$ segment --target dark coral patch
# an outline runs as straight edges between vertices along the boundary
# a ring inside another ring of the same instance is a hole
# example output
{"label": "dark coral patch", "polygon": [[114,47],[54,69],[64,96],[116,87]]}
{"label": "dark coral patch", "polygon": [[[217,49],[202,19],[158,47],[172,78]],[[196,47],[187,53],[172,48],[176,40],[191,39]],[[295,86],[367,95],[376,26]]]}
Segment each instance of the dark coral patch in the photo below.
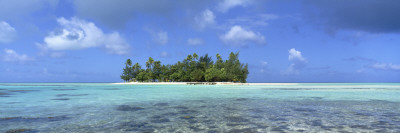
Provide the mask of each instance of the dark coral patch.
{"label": "dark coral patch", "polygon": [[210,130],[206,133],[220,133],[220,131],[214,130]]}
{"label": "dark coral patch", "polygon": [[269,119],[269,120],[277,122],[278,121],[287,121],[287,119],[286,118],[278,117],[271,117],[267,119]]}
{"label": "dark coral patch", "polygon": [[306,112],[315,112],[318,110],[307,108],[296,108],[292,110],[295,110],[293,111]]}
{"label": "dark coral patch", "polygon": [[257,131],[253,129],[249,128],[246,128],[242,129],[233,129],[228,132],[230,133],[257,133]]}
{"label": "dark coral patch", "polygon": [[373,114],[372,113],[364,112],[358,112],[354,113],[354,115],[361,116],[373,116]]}
{"label": "dark coral patch", "polygon": [[225,125],[230,126],[240,126],[245,124],[237,123],[228,123]]}
{"label": "dark coral patch", "polygon": [[103,89],[106,90],[121,90],[118,88],[105,88],[107,89]]}
{"label": "dark coral patch", "polygon": [[366,125],[352,125],[348,127],[352,128],[365,129],[370,129],[370,127]]}
{"label": "dark coral patch", "polygon": [[310,125],[315,126],[323,126],[322,121],[320,120],[314,120],[312,121],[311,121]]}
{"label": "dark coral patch", "polygon": [[22,102],[9,102],[6,104],[13,104],[20,103]]}
{"label": "dark coral patch", "polygon": [[22,117],[3,117],[5,118],[0,118],[2,120],[9,120],[20,119]]}
{"label": "dark coral patch", "polygon": [[183,119],[193,119],[195,117],[191,116],[183,116],[179,118]]}
{"label": "dark coral patch", "polygon": [[230,122],[248,122],[249,120],[239,116],[228,116],[230,117],[225,117],[226,120]]}
{"label": "dark coral patch", "polygon": [[59,91],[63,91],[74,90],[78,90],[76,89],[54,89],[52,90]]}
{"label": "dark coral patch", "polygon": [[0,118],[0,121],[15,122],[45,122],[56,121],[60,121],[65,120],[70,118],[71,117],[63,116],[49,116],[47,117],[39,117],[35,118],[23,117],[8,117]]}
{"label": "dark coral patch", "polygon": [[142,132],[154,132],[154,127],[149,124],[146,122],[138,122],[130,121],[132,122],[128,122],[122,123],[119,127],[119,129],[122,129],[123,131]]}
{"label": "dark coral patch", "polygon": [[70,94],[57,94],[56,96],[58,97],[67,96]]}
{"label": "dark coral patch", "polygon": [[11,94],[10,93],[0,92],[0,97],[10,97]]}
{"label": "dark coral patch", "polygon": [[175,116],[179,114],[180,113],[171,112],[169,112],[162,115],[167,116]]}
{"label": "dark coral patch", "polygon": [[165,117],[158,115],[154,115],[156,116],[152,116],[150,121],[153,123],[162,123],[169,122],[171,121],[167,118],[163,118]]}
{"label": "dark coral patch", "polygon": [[199,132],[203,130],[205,130],[196,126],[189,126],[188,128],[194,131],[195,132]]}
{"label": "dark coral patch", "polygon": [[169,104],[167,103],[158,103],[154,104],[154,106],[169,106]]}
{"label": "dark coral patch", "polygon": [[188,109],[188,107],[182,106],[176,106],[172,108],[179,109]]}
{"label": "dark coral patch", "polygon": [[132,106],[126,105],[121,105],[117,107],[117,110],[120,111],[137,111],[145,109],[146,108]]}
{"label": "dark coral patch", "polygon": [[71,100],[68,98],[57,98],[53,99],[50,100],[63,100],[65,101],[66,100]]}
{"label": "dark coral patch", "polygon": [[25,93],[38,91],[40,90],[9,90],[7,91],[12,92]]}
{"label": "dark coral patch", "polygon": [[182,110],[180,111],[179,112],[179,113],[184,114],[193,114],[199,112],[195,110]]}
{"label": "dark coral patch", "polygon": [[244,101],[248,100],[248,98],[237,98],[236,101]]}
{"label": "dark coral patch", "polygon": [[167,118],[163,118],[159,119],[154,119],[150,121],[153,123],[164,123],[169,122],[171,121]]}
{"label": "dark coral patch", "polygon": [[71,96],[86,96],[89,94],[57,94],[56,96],[58,97]]}
{"label": "dark coral patch", "polygon": [[47,119],[49,121],[60,121],[68,119],[70,119],[70,117],[64,116],[55,116],[53,117],[51,116],[43,119]]}
{"label": "dark coral patch", "polygon": [[7,130],[6,133],[35,133],[38,131],[31,129],[9,129],[11,130]]}

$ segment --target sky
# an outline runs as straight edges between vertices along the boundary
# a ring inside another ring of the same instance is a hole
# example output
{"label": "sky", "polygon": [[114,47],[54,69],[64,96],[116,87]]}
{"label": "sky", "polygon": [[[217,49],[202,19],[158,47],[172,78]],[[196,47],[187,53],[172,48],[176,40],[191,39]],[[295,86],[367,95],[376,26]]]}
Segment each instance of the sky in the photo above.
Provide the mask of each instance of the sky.
{"label": "sky", "polygon": [[129,58],[134,62],[139,62],[143,67],[149,56],[166,64],[173,64],[184,59],[189,54],[196,53],[200,55],[209,54],[216,60],[215,56],[218,52],[226,60],[230,52],[240,52],[239,56],[240,62],[249,64],[249,71],[248,82],[400,82],[400,18],[398,14],[400,10],[400,1],[394,0],[233,0],[119,0],[0,0],[0,82],[123,82],[120,78],[125,61]]}

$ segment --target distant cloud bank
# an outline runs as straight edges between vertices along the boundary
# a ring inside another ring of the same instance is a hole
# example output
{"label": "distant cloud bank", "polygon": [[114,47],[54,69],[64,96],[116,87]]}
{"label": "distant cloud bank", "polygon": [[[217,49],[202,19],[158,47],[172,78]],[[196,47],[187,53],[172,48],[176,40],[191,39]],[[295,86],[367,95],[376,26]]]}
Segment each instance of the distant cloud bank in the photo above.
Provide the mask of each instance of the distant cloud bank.
{"label": "distant cloud bank", "polygon": [[35,58],[28,56],[25,54],[19,54],[15,51],[11,49],[4,49],[4,51],[5,55],[4,53],[2,60],[3,58],[3,61],[8,62],[13,62],[23,64],[30,61],[34,61],[35,59]]}

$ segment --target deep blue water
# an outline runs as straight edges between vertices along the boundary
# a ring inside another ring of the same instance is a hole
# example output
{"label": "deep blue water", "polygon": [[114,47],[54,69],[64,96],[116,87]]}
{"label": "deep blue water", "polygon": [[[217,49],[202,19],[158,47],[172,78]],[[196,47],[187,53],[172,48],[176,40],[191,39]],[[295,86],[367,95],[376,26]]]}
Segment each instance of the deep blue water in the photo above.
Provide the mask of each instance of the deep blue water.
{"label": "deep blue water", "polygon": [[378,84],[374,83],[360,84],[322,84],[257,85],[239,86],[223,86],[201,85],[192,86],[184,85],[118,85],[103,83],[2,83],[0,87],[0,132],[22,131],[31,132],[140,132],[204,132],[208,133],[231,132],[400,132],[400,84],[396,83]]}

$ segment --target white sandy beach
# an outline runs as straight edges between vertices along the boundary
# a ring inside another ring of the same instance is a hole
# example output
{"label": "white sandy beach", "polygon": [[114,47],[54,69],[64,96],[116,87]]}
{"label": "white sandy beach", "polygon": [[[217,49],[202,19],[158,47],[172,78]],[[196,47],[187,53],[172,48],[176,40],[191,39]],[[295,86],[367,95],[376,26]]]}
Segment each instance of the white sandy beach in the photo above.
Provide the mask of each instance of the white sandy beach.
{"label": "white sandy beach", "polygon": [[[112,83],[112,84],[129,85],[187,85],[189,83],[203,83],[201,82],[123,82],[119,83]],[[297,83],[242,83],[224,82],[212,82],[217,84],[214,85],[297,85]],[[212,83],[210,82],[203,82],[206,83]]]}

